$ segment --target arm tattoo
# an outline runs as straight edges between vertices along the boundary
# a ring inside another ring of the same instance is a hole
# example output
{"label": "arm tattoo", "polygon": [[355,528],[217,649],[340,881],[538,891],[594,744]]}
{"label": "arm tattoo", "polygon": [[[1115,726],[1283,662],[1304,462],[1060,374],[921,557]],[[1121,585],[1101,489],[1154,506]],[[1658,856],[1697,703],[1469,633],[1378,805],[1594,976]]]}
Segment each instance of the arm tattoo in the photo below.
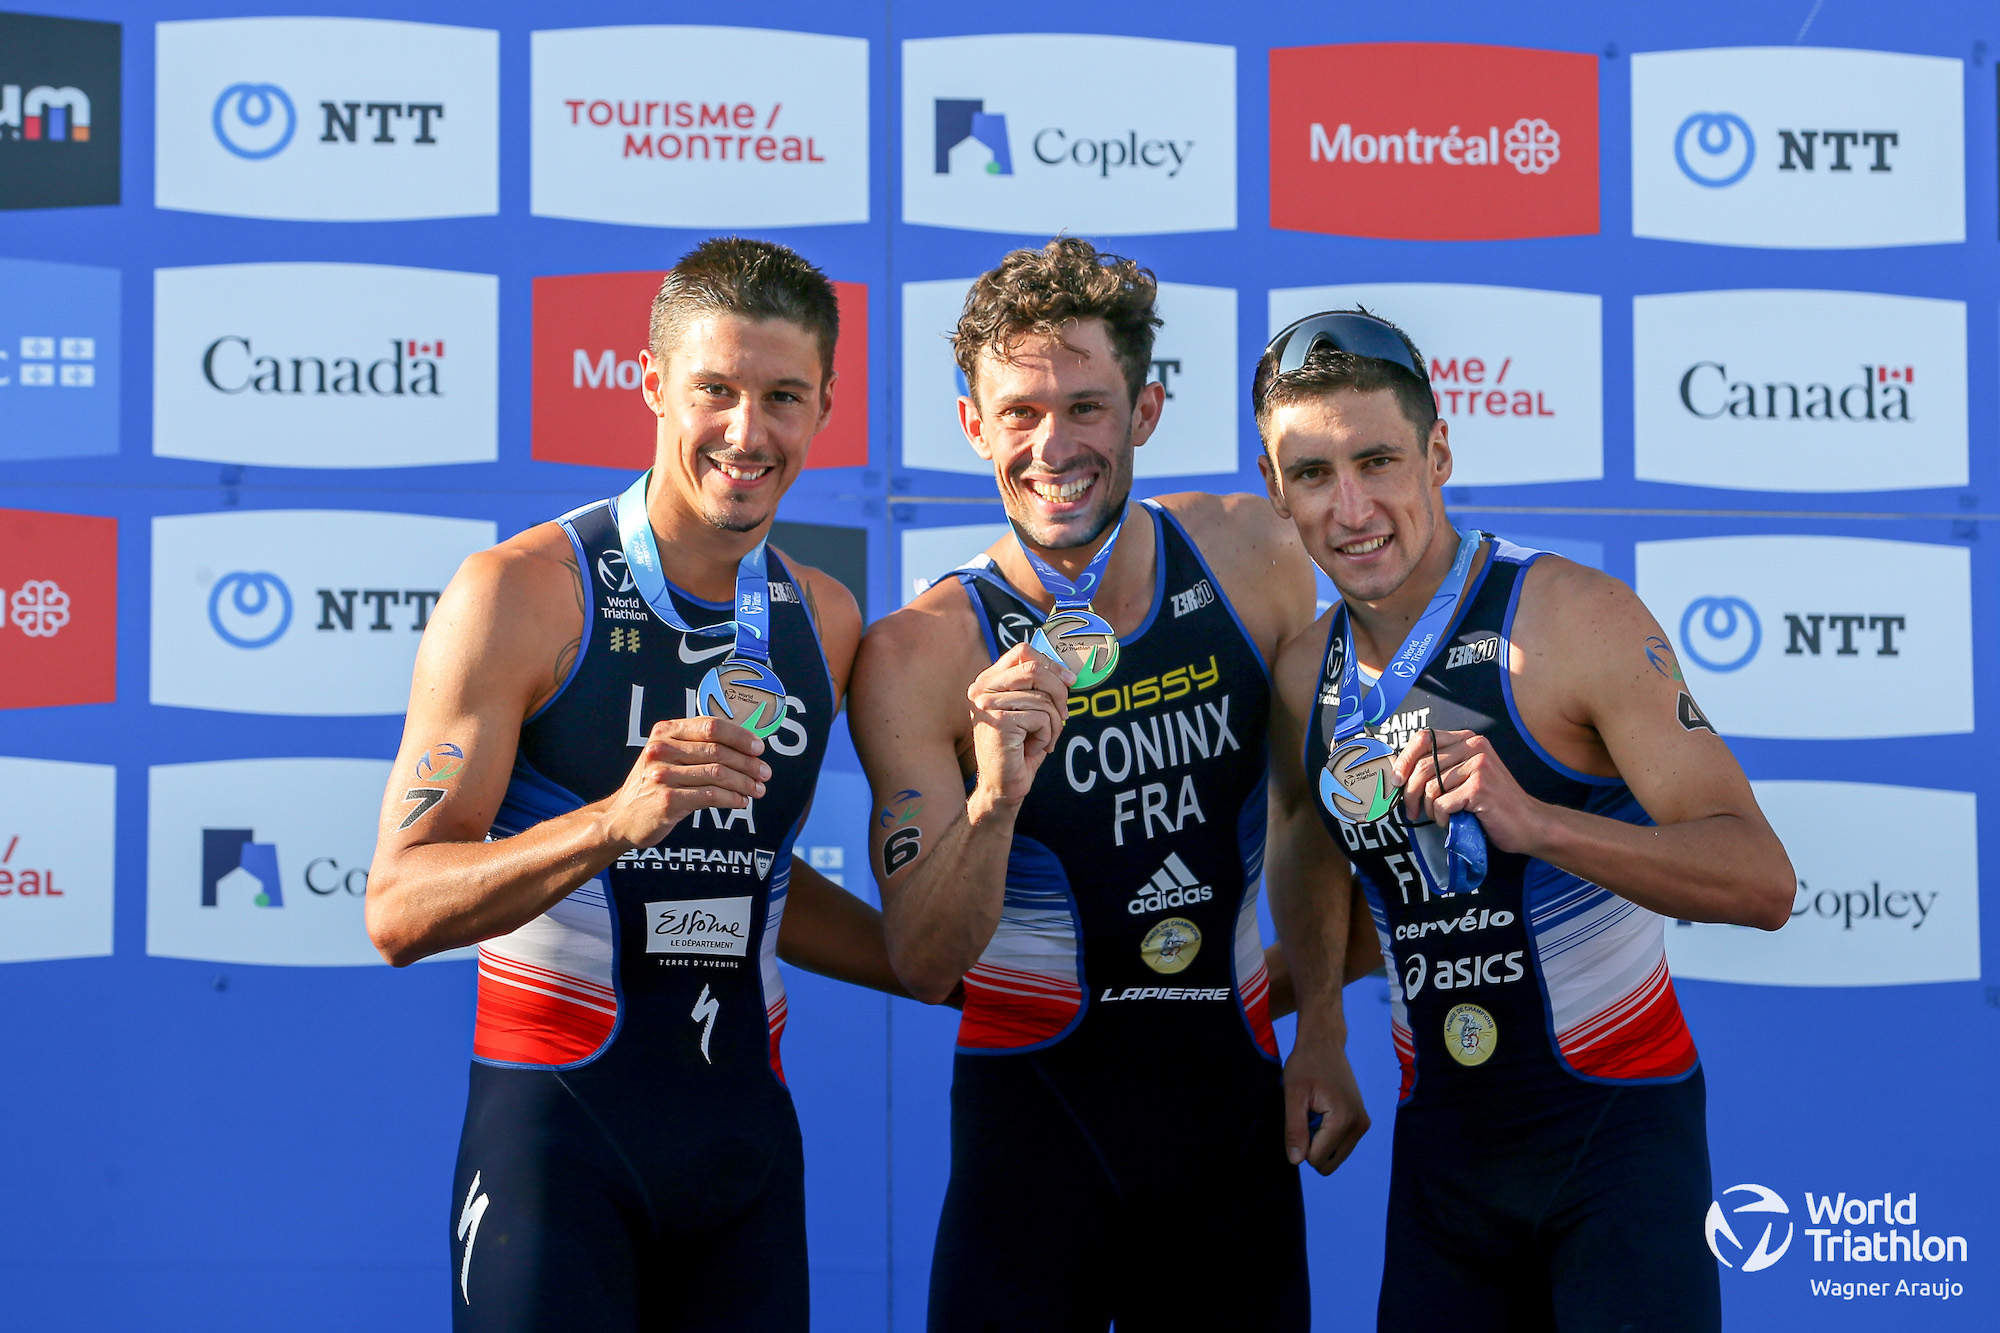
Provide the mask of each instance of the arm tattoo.
{"label": "arm tattoo", "polygon": [[578,611],[587,617],[589,611],[583,577],[579,566],[573,556],[566,556],[563,562],[571,577],[573,594]]}
{"label": "arm tattoo", "polygon": [[581,645],[581,638],[577,637],[566,644],[557,654],[553,670],[551,686],[552,690],[560,690],[568,676],[574,664]]}
{"label": "arm tattoo", "polygon": [[803,599],[813,624],[817,628],[823,628],[812,585],[809,580],[799,579]]}
{"label": "arm tattoo", "polygon": [[406,830],[442,801],[448,793],[448,785],[463,773],[467,760],[464,750],[452,741],[437,742],[429,747],[414,765],[414,774],[420,785],[407,790],[402,800],[418,802],[398,826],[398,831]]}
{"label": "arm tattoo", "polygon": [[917,857],[921,851],[922,830],[914,821],[923,809],[922,793],[910,788],[896,794],[879,813],[877,819],[880,826],[891,830],[882,850],[884,878],[888,877]]}
{"label": "arm tattoo", "polygon": [[1676,683],[1683,682],[1683,676],[1671,646],[1660,636],[1652,636],[1645,641],[1645,652],[1650,665],[1661,675]]}

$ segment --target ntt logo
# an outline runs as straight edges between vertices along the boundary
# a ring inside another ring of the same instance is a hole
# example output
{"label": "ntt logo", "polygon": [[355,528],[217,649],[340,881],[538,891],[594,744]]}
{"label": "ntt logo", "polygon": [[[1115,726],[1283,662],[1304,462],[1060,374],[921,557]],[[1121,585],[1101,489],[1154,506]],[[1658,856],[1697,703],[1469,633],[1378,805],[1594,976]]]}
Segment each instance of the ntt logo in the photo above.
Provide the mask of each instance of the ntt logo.
{"label": "ntt logo", "polygon": [[1707,188],[1724,188],[1736,184],[1748,173],[1755,160],[1755,142],[1749,126],[1741,117],[1731,113],[1695,112],[1682,121],[1675,135],[1674,152],[1677,165],[1688,179]]}
{"label": "ntt logo", "polygon": [[1680,621],[1680,637],[1684,653],[1709,671],[1725,673],[1741,669],[1755,657],[1761,645],[1761,623],[1754,609],[1741,597],[1698,597],[1688,605]]}

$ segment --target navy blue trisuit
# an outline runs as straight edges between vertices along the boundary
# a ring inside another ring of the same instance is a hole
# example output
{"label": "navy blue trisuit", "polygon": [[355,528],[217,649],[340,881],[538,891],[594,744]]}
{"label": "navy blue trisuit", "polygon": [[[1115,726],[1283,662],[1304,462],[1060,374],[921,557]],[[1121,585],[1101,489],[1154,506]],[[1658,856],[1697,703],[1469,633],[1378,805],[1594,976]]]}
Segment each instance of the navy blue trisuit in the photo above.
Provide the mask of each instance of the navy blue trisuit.
{"label": "navy blue trisuit", "polygon": [[[808,1324],[801,1135],[778,1055],[786,1008],[775,952],[795,843],[815,785],[834,713],[834,693],[816,629],[793,576],[774,553],[768,558],[772,666],[788,690],[788,719],[766,740],[767,791],[744,810],[703,810],[682,821],[658,845],[628,853],[533,921],[480,946],[474,1060],[448,1220],[453,1318],[458,1333],[622,1333],[626,1330],[802,1331]],[[590,594],[581,645],[568,680],[523,726],[514,771],[491,835],[502,838],[611,794],[622,784],[654,723],[695,714],[698,685],[731,648],[731,638],[682,634],[651,612],[627,569],[610,500],[561,518]],[[732,604],[703,602],[669,587],[684,622],[698,628],[730,619]]]}
{"label": "navy blue trisuit", "polygon": [[[1185,530],[1165,508],[1149,505],[1155,526],[1155,596],[1142,624],[1122,639],[1115,671],[1092,689],[1069,695],[1067,723],[1018,814],[998,929],[969,974],[953,1075],[951,1172],[933,1259],[928,1322],[933,1333],[1175,1330],[1244,1333],[1308,1328],[1309,1303],[1300,1179],[1284,1154],[1281,1082],[1256,905],[1265,837],[1269,679],[1262,656]],[[995,658],[1044,619],[984,558],[959,574]]]}
{"label": "navy blue trisuit", "polygon": [[[1490,848],[1487,876],[1477,890],[1450,895],[1444,830],[1428,820],[1412,824],[1399,801],[1373,823],[1346,824],[1321,807],[1321,818],[1356,867],[1381,943],[1391,998],[1391,1032],[1402,1069],[1378,1326],[1385,1333],[1710,1333],[1720,1327],[1718,1272],[1702,1237],[1711,1192],[1702,1071],[1667,968],[1663,917],[1546,862]],[[1653,823],[1623,781],[1569,769],[1539,744],[1518,712],[1509,667],[1515,617],[1530,565],[1544,554],[1488,537],[1487,561],[1466,590],[1456,619],[1395,712],[1367,733],[1397,751],[1426,729],[1477,731],[1530,797],[1641,826]],[[1303,760],[1311,784],[1328,765],[1345,643],[1344,609],[1335,613]],[[1344,782],[1359,799],[1374,779],[1370,772]]]}

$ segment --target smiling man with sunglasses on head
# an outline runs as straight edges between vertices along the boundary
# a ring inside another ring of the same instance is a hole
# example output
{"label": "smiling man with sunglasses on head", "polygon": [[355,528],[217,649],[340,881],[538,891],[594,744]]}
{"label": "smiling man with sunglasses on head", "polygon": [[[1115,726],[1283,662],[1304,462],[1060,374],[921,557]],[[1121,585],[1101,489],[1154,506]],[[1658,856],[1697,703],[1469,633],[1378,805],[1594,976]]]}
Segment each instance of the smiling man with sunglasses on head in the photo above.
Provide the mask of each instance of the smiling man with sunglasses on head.
{"label": "smiling man with sunglasses on head", "polygon": [[1315,878],[1329,896],[1355,893],[1346,976],[1387,961],[1394,1043],[1402,1065],[1379,1328],[1395,1330],[1703,1333],[1720,1325],[1716,1270],[1701,1237],[1710,1197],[1702,1073],[1665,965],[1663,921],[1669,917],[1778,929],[1789,918],[1792,870],[1734,758],[1694,702],[1667,640],[1629,587],[1594,570],[1451,524],[1441,500],[1453,459],[1421,356],[1399,329],[1360,310],[1316,315],[1279,333],[1259,361],[1253,391],[1269,494],[1344,599],[1285,649],[1275,672],[1280,746],[1271,861]]}

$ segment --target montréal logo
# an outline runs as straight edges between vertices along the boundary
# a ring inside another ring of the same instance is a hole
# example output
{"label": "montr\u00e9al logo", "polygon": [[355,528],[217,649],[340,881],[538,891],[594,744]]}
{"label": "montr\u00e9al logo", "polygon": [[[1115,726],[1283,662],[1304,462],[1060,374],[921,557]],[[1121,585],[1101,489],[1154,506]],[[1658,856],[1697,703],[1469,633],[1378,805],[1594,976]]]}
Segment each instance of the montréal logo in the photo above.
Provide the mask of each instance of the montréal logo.
{"label": "montr\u00e9al logo", "polygon": [[[251,162],[275,157],[293,143],[300,126],[300,114],[287,90],[271,82],[237,82],[222,89],[211,109],[211,127],[219,144],[233,155]],[[318,103],[322,121],[317,143],[336,145],[437,145],[436,126],[445,120],[445,105],[440,102],[394,102],[363,100],[323,100]]]}
{"label": "montr\u00e9al logo", "polygon": [[784,103],[773,100],[766,108],[749,102],[692,102],[586,99],[563,99],[570,127],[611,129],[623,135],[622,157],[688,161],[824,163],[814,136],[789,133],[790,125],[780,126]]}
{"label": "montr\u00e9al logo", "polygon": [[25,582],[10,596],[0,589],[0,627],[10,622],[30,638],[53,638],[70,620],[70,597],[54,580],[30,580]]}
{"label": "montr\u00e9al logo", "polygon": [[1351,124],[1342,121],[1330,136],[1322,122],[1310,125],[1310,160],[1382,164],[1401,163],[1475,167],[1508,165],[1521,174],[1544,175],[1561,157],[1561,136],[1545,119],[1522,117],[1503,132],[1498,125],[1489,125],[1482,136],[1476,129],[1468,138],[1455,123],[1441,135],[1425,133],[1413,126],[1400,133],[1356,132]]}

